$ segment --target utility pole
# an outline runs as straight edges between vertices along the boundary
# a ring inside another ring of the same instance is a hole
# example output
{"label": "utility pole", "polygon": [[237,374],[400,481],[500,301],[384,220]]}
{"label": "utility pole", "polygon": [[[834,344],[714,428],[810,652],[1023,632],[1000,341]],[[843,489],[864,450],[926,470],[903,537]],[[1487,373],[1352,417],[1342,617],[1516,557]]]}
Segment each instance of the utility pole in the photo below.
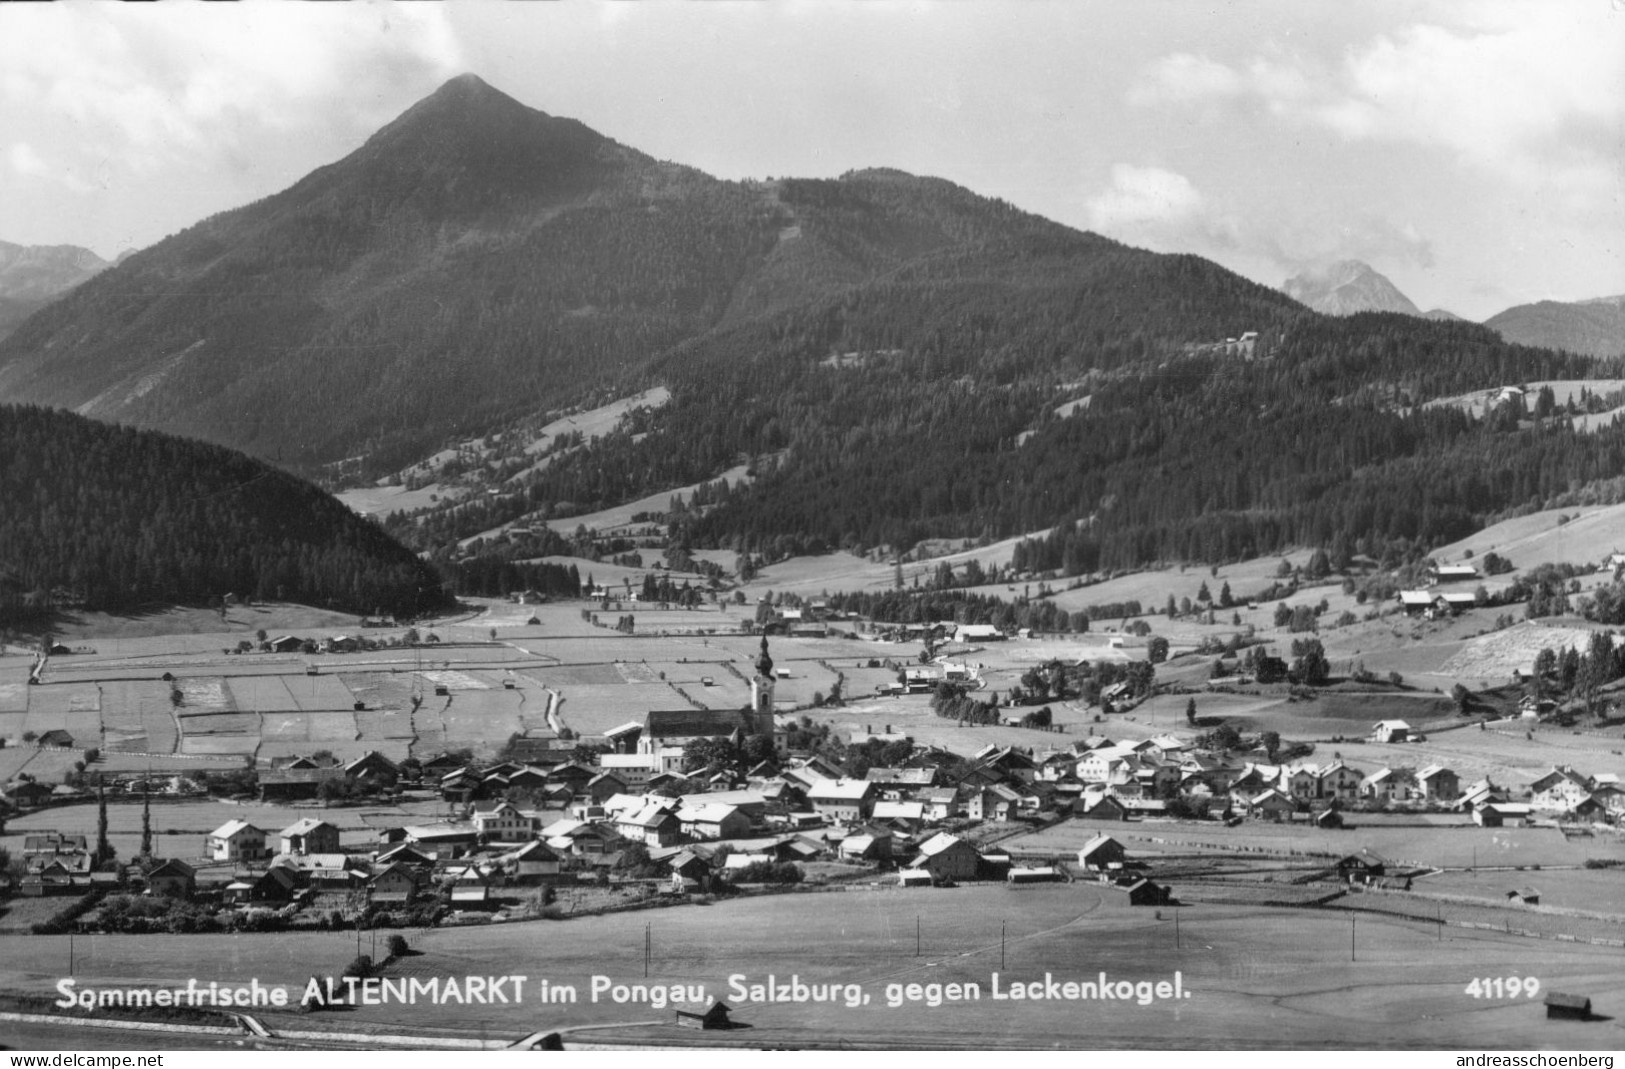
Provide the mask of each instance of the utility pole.
{"label": "utility pole", "polygon": [[920,918],[917,913],[916,922],[916,957],[920,956],[921,952]]}
{"label": "utility pole", "polygon": [[648,978],[650,966],[652,939],[651,925],[646,923],[645,931],[644,952],[644,978]]}
{"label": "utility pole", "polygon": [[69,936],[69,953],[68,973],[71,977],[74,972],[74,944],[73,942],[74,934],[70,927]]}
{"label": "utility pole", "polygon": [[1001,971],[1004,971],[1006,959],[1006,922],[1001,919]]}
{"label": "utility pole", "polygon": [[1180,923],[1180,914],[1176,908],[1174,916],[1175,920],[1176,946],[1176,950],[1181,948]]}
{"label": "utility pole", "polygon": [[1351,913],[1350,917],[1351,925],[1351,962],[1356,961],[1355,928],[1356,915]]}

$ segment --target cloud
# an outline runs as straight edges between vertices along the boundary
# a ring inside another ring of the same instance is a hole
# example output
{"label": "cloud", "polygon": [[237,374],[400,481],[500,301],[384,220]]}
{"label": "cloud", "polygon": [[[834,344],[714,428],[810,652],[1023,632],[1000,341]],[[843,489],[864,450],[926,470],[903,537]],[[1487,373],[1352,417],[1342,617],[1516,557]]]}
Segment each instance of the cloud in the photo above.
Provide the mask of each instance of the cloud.
{"label": "cloud", "polygon": [[6,152],[7,163],[17,174],[27,177],[41,177],[49,174],[49,166],[27,142],[18,142],[11,145]]}
{"label": "cloud", "polygon": [[15,142],[6,150],[5,159],[11,170],[22,177],[47,179],[59,183],[75,193],[89,192],[93,187],[70,171],[53,166],[45,159],[27,142]]}
{"label": "cloud", "polygon": [[54,119],[98,156],[143,171],[206,153],[228,159],[269,131],[307,130],[309,136],[354,138],[400,110],[402,103],[460,69],[461,49],[437,5],[246,3],[239,4],[113,5],[8,5],[0,20],[0,102]]}
{"label": "cloud", "polygon": [[1209,201],[1185,175],[1157,167],[1118,163],[1112,167],[1110,184],[1087,199],[1084,210],[1089,228],[1116,238],[1157,251],[1216,253],[1239,248],[1243,240],[1239,219]]}
{"label": "cloud", "polygon": [[1292,206],[1273,203],[1266,218],[1250,215],[1204,194],[1185,175],[1157,167],[1120,163],[1112,166],[1110,183],[1085,200],[1085,217],[1089,228],[1134,245],[1165,252],[1190,252],[1233,264],[1246,263],[1251,272],[1263,278],[1284,277],[1344,259],[1358,259],[1380,265],[1430,268],[1436,262],[1432,242],[1411,223],[1397,223],[1373,214],[1361,214],[1329,226],[1314,205]]}
{"label": "cloud", "polygon": [[1211,107],[1261,114],[1331,130],[1349,142],[1400,142],[1427,146],[1449,153],[1459,161],[1583,204],[1617,192],[1618,132],[1625,115],[1625,17],[1605,4],[1556,10],[1509,3],[1471,12],[1477,21],[1464,25],[1413,24],[1367,39],[1330,62],[1302,53],[1267,52],[1232,65],[1188,52],[1168,55],[1149,65],[1127,95],[1138,106]]}

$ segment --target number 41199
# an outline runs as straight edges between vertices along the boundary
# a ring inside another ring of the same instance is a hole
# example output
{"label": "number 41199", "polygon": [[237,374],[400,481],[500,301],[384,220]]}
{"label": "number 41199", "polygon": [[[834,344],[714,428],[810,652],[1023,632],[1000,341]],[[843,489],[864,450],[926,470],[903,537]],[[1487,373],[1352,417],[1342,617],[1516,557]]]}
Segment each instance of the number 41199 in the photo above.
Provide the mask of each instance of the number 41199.
{"label": "number 41199", "polygon": [[1521,997],[1535,997],[1541,986],[1539,979],[1532,977],[1526,978],[1512,977],[1474,978],[1465,990],[1465,994],[1478,998],[1506,999]]}

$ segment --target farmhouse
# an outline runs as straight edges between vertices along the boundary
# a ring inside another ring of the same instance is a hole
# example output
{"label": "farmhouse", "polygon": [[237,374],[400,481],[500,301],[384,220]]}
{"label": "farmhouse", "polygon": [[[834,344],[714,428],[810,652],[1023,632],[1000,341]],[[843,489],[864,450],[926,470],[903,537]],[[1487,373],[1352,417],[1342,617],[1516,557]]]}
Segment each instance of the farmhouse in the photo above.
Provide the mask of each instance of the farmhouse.
{"label": "farmhouse", "polygon": [[1563,765],[1554,768],[1531,784],[1531,804],[1537,809],[1555,812],[1570,812],[1591,796],[1590,784],[1585,777],[1575,772],[1571,766]]}
{"label": "farmhouse", "polygon": [[168,859],[146,872],[145,880],[149,893],[155,896],[175,898],[189,898],[196,887],[196,870],[184,862],[177,859]]}
{"label": "farmhouse", "polygon": [[518,842],[530,839],[534,831],[534,825],[530,818],[511,803],[505,801],[486,807],[477,807],[473,814],[473,822],[477,835],[491,842]]}
{"label": "farmhouse", "polygon": [[1339,876],[1347,882],[1369,883],[1385,874],[1387,863],[1385,859],[1369,850],[1362,850],[1338,861],[1336,868]]}
{"label": "farmhouse", "polygon": [[214,830],[206,840],[204,854],[214,861],[251,861],[265,859],[271,855],[266,843],[266,832],[242,820],[231,820]]}
{"label": "farmhouse", "polygon": [[1006,639],[1005,633],[993,625],[961,625],[955,630],[954,641],[962,644],[983,642],[1002,641]]}
{"label": "farmhouse", "polygon": [[1374,725],[1370,738],[1373,743],[1402,743],[1408,741],[1413,729],[1404,720],[1382,720]]}
{"label": "farmhouse", "polygon": [[697,839],[711,840],[737,838],[749,833],[751,825],[749,817],[735,805],[710,803],[695,805],[685,805],[675,816],[683,833]]}
{"label": "farmhouse", "polygon": [[855,821],[864,819],[869,815],[872,799],[875,793],[875,784],[866,780],[824,780],[806,789],[807,799],[814,809],[829,821]]}
{"label": "farmhouse", "polygon": [[975,848],[967,841],[946,833],[940,833],[921,845],[919,855],[909,866],[914,869],[929,872],[934,880],[952,880],[973,879],[977,874],[981,858]]}
{"label": "farmhouse", "polygon": [[396,863],[383,868],[373,876],[368,886],[370,901],[374,903],[406,906],[410,905],[418,890],[418,874],[413,868],[403,863]]}
{"label": "farmhouse", "polygon": [[1417,780],[1423,797],[1431,801],[1452,802],[1460,795],[1459,777],[1455,772],[1445,767],[1436,764],[1425,767],[1417,775]]}
{"label": "farmhouse", "polygon": [[1509,903],[1529,905],[1538,905],[1540,900],[1540,892],[1533,888],[1525,887],[1507,891],[1505,897]]}
{"label": "farmhouse", "polygon": [[258,786],[262,800],[273,801],[304,799],[313,799],[319,796],[323,783],[340,780],[344,777],[344,769],[337,766],[317,768],[291,768],[263,773],[258,777]]}
{"label": "farmhouse", "polygon": [[1526,804],[1499,802],[1486,802],[1473,811],[1473,821],[1483,827],[1524,826],[1528,823],[1531,813],[1531,807]]}
{"label": "farmhouse", "polygon": [[74,744],[72,735],[64,729],[50,729],[40,734],[36,743],[40,748],[49,747],[72,748]]}
{"label": "farmhouse", "polygon": [[1163,885],[1159,885],[1148,879],[1139,879],[1130,883],[1118,885],[1119,889],[1126,893],[1131,906],[1164,905],[1171,901],[1171,889]]}
{"label": "farmhouse", "polygon": [[332,854],[340,852],[340,832],[336,826],[315,818],[304,818],[280,832],[280,853],[301,855],[312,854]]}
{"label": "farmhouse", "polygon": [[1122,844],[1110,836],[1102,834],[1094,837],[1078,851],[1078,864],[1087,869],[1097,869],[1102,870],[1112,867],[1121,867],[1126,859],[1126,852]]}
{"label": "farmhouse", "polygon": [[662,847],[674,845],[684,840],[681,821],[668,804],[651,803],[634,810],[626,810],[615,821],[616,832],[630,841],[640,842],[649,847]]}
{"label": "farmhouse", "polygon": [[541,842],[532,841],[511,852],[501,856],[500,861],[508,872],[511,880],[522,883],[531,882],[547,877],[558,875],[561,869],[561,861],[557,853]]}
{"label": "farmhouse", "polygon": [[368,778],[393,783],[398,776],[398,766],[392,761],[376,751],[369,751],[343,766],[344,775],[351,779],[363,779]]}
{"label": "farmhouse", "polygon": [[1480,576],[1475,566],[1468,564],[1438,564],[1433,566],[1430,572],[1432,578],[1435,583],[1446,583],[1478,580]]}

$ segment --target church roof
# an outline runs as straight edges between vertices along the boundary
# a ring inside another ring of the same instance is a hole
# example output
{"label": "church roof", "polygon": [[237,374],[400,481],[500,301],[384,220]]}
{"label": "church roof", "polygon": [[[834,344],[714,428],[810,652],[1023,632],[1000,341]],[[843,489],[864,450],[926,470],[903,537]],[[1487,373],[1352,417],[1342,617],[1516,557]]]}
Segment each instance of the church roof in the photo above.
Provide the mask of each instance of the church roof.
{"label": "church roof", "polygon": [[646,716],[645,733],[652,738],[694,738],[727,736],[743,728],[748,729],[745,717],[737,710],[707,710],[684,709],[680,710],[651,710]]}

